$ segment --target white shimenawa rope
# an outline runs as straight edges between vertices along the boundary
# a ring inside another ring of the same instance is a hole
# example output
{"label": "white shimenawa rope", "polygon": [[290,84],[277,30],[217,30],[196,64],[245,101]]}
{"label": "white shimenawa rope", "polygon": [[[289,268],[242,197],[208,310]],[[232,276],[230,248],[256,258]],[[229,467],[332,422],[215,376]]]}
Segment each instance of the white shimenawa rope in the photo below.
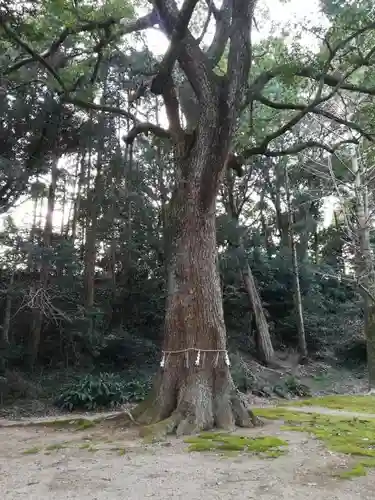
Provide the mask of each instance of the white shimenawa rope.
{"label": "white shimenawa rope", "polygon": [[193,351],[197,352],[197,356],[195,362],[195,366],[199,366],[201,361],[201,352],[203,355],[203,361],[204,361],[206,353],[216,353],[215,361],[214,362],[214,366],[217,366],[220,353],[224,353],[224,360],[225,364],[229,367],[230,365],[230,361],[228,353],[226,349],[206,349],[190,348],[185,349],[177,350],[170,350],[162,351],[163,355],[160,363],[160,367],[164,368],[167,362],[170,355],[173,354],[185,354],[186,367],[189,367],[189,352]]}

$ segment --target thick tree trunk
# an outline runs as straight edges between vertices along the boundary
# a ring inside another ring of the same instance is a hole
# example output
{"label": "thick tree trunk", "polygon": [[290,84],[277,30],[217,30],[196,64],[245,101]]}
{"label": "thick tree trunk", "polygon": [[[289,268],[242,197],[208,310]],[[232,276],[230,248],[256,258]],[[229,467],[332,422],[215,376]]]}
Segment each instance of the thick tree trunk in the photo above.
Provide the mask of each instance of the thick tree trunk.
{"label": "thick tree trunk", "polygon": [[155,388],[155,394],[152,403],[142,415],[136,415],[140,422],[156,422],[167,419],[167,431],[176,431],[179,435],[215,427],[228,429],[235,425],[244,426],[251,425],[254,417],[247,409],[234,385],[227,362],[226,343],[226,331],[224,321],[220,280],[217,267],[216,224],[215,196],[208,197],[202,194],[202,188],[209,189],[196,175],[192,180],[192,172],[201,172],[204,165],[197,166],[194,162],[211,162],[222,161],[222,154],[216,159],[212,153],[202,157],[197,157],[180,169],[190,178],[180,182],[171,207],[174,231],[173,248],[170,271],[169,296],[167,300],[163,352],[165,353],[164,364]]}

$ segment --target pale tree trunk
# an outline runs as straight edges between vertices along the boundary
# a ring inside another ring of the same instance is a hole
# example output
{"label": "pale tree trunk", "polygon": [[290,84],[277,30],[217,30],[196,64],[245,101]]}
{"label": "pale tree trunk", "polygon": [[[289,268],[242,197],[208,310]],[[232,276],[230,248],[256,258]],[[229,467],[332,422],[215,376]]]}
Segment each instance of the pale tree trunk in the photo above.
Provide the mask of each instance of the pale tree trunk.
{"label": "pale tree trunk", "polygon": [[[39,281],[33,284],[31,293],[33,294],[32,321],[30,345],[30,368],[33,369],[38,357],[40,346],[45,304],[44,303],[44,295],[47,291],[50,269],[50,256],[48,255],[42,258]],[[54,158],[52,161],[51,181],[48,192],[47,205],[47,210],[43,235],[42,243],[44,251],[48,252],[51,248],[52,243],[53,223],[53,219],[55,204],[56,189],[58,177],[58,158]]]}
{"label": "pale tree trunk", "polygon": [[[96,249],[97,235],[101,201],[103,198],[104,182],[103,173],[103,162],[105,155],[105,127],[98,132],[100,134],[97,147],[96,173],[93,191],[89,197],[89,202],[86,235],[84,263],[84,302],[86,310],[90,311],[94,307],[95,293],[94,285],[95,281]],[[107,64],[105,80],[104,81],[103,96],[100,103],[104,106],[107,95],[107,89],[108,83],[107,79],[109,68]],[[88,194],[90,191],[90,171],[91,161],[90,161],[87,175],[88,183]],[[93,321],[90,319],[89,329],[89,333],[92,333],[94,326]],[[101,118],[103,124],[107,123],[104,113]]]}
{"label": "pale tree trunk", "polygon": [[289,246],[288,218],[288,214],[283,211],[282,206],[282,195],[281,191],[283,184],[283,178],[280,165],[276,164],[274,168],[275,168],[275,191],[273,196],[273,200],[276,212],[276,221],[279,232],[280,240],[280,244],[281,248],[288,248]]}
{"label": "pale tree trunk", "polygon": [[287,206],[288,227],[289,239],[289,243],[291,254],[293,275],[294,293],[293,293],[296,317],[298,340],[298,347],[300,359],[300,363],[303,363],[307,361],[308,354],[306,340],[303,313],[302,299],[300,285],[297,250],[294,236],[293,225],[293,216],[290,198],[289,179],[288,171],[286,165],[285,176],[285,186]]}
{"label": "pale tree trunk", "polygon": [[240,268],[240,272],[248,295],[250,306],[255,315],[256,329],[256,345],[259,358],[265,365],[272,365],[274,361],[275,355],[273,347],[268,324],[262,304],[261,298],[259,293],[249,264],[245,252],[243,242],[239,234],[239,219],[241,212],[241,208],[236,208],[239,204],[235,202],[234,191],[234,177],[232,171],[226,170],[226,199],[224,203],[227,213],[231,218],[238,232],[238,237],[237,246],[241,253],[241,257],[238,260]]}
{"label": "pale tree trunk", "polygon": [[373,257],[370,242],[370,225],[368,203],[368,189],[362,166],[355,155],[352,159],[352,170],[355,175],[355,191],[358,229],[357,234],[357,240],[356,272],[358,282],[361,286],[360,290],[363,297],[365,318],[365,333],[367,345],[367,358],[369,382],[369,387],[371,391],[375,390],[375,305],[373,293],[375,289],[375,272],[373,262]]}
{"label": "pale tree trunk", "polygon": [[1,332],[2,336],[2,342],[6,344],[10,344],[10,331],[11,321],[12,299],[12,294],[14,282],[15,275],[15,271],[12,270],[9,283],[8,288],[6,295],[6,300],[4,314],[3,327]]}
{"label": "pale tree trunk", "polygon": [[60,232],[61,237],[63,237],[65,232],[65,223],[66,203],[66,193],[67,181],[66,172],[64,175],[63,184],[62,191],[63,189],[62,207],[61,221]]}
{"label": "pale tree trunk", "polygon": [[242,274],[251,307],[254,313],[257,329],[256,334],[256,344],[260,360],[267,365],[271,365],[274,363],[275,355],[269,330],[269,328],[262,304],[250,266],[247,261],[243,271],[242,269]]}
{"label": "pale tree trunk", "polygon": [[[77,158],[76,175],[78,174],[77,191],[75,196],[73,208],[72,227],[71,232],[71,236],[73,244],[74,244],[77,236],[77,232],[78,222],[80,212],[81,202],[82,193],[85,182],[86,168],[85,160],[85,156],[83,153],[81,159]],[[78,173],[78,164],[80,169]]]}
{"label": "pale tree trunk", "polygon": [[94,190],[91,197],[88,210],[89,214],[87,222],[85,254],[84,286],[85,290],[84,300],[86,309],[91,309],[94,304],[94,285],[96,256],[96,245],[98,221],[100,210],[100,202],[102,195],[103,188],[102,167],[102,158],[103,154],[102,145],[99,143],[98,155],[96,169],[96,174],[94,184]]}

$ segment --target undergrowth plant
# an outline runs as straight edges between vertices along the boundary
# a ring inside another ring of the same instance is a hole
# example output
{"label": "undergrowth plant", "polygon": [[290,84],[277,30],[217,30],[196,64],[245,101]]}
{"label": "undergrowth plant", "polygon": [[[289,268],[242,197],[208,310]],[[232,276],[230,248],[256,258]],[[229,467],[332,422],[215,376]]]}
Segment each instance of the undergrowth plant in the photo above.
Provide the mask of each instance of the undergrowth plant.
{"label": "undergrowth plant", "polygon": [[150,386],[150,382],[148,379],[144,380],[132,379],[134,380],[124,380],[119,374],[103,373],[96,375],[90,374],[82,377],[75,382],[65,387],[55,401],[56,406],[69,411],[80,410],[94,410],[98,408],[112,408],[133,401],[140,401],[145,398]]}

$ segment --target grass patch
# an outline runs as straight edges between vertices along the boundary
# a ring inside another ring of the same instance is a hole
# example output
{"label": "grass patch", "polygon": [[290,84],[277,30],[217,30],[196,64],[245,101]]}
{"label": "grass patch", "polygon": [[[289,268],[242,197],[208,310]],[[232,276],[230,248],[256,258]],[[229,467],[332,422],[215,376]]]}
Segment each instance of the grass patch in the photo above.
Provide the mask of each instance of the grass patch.
{"label": "grass patch", "polygon": [[375,414],[375,396],[371,395],[329,395],[327,396],[317,397],[284,403],[283,406],[288,406],[288,405],[297,407],[308,406],[313,406],[322,407],[339,410],[353,411],[354,412]]}
{"label": "grass patch", "polygon": [[110,448],[110,452],[111,451],[117,452],[119,456],[124,456],[126,453],[126,449],[123,447],[114,447]]}
{"label": "grass patch", "polygon": [[36,454],[40,452],[41,450],[41,448],[37,447],[34,447],[27,449],[22,452],[22,454],[27,455]]}
{"label": "grass patch", "polygon": [[367,458],[356,463],[352,468],[347,470],[343,472],[338,475],[341,479],[351,479],[357,477],[366,476],[367,474],[367,469],[370,468],[374,468],[375,466],[375,459],[371,458]]}
{"label": "grass patch", "polygon": [[338,476],[342,478],[348,478],[366,474],[366,469],[375,467],[375,419],[369,418],[354,418],[339,416],[324,415],[316,413],[303,413],[290,411],[285,408],[264,408],[255,410],[255,414],[260,417],[275,420],[283,420],[285,424],[283,430],[305,432],[310,433],[325,443],[330,450],[352,456],[357,457],[361,457],[352,469],[344,472]]}
{"label": "grass patch", "polygon": [[286,442],[276,437],[268,436],[252,438],[226,433],[202,433],[197,436],[190,437],[185,439],[185,443],[190,445],[187,451],[196,452],[212,451],[229,452],[244,452],[263,456],[265,458],[275,458],[285,453]]}
{"label": "grass patch", "polygon": [[48,445],[46,448],[47,451],[51,451],[58,450],[66,448],[67,443],[53,443],[55,444]]}
{"label": "grass patch", "polygon": [[87,449],[91,447],[92,446],[91,443],[83,443],[78,447],[81,449]]}

